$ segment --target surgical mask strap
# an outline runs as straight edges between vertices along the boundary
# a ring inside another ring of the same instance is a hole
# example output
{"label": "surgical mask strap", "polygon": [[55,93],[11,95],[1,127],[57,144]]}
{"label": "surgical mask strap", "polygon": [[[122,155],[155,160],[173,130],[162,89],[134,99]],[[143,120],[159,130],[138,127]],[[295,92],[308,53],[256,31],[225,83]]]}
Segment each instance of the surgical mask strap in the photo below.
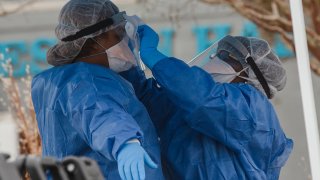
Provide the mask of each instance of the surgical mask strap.
{"label": "surgical mask strap", "polygon": [[93,57],[103,54],[105,54],[105,52],[100,52],[102,53],[99,53],[92,55],[81,57],[80,59],[86,58]]}
{"label": "surgical mask strap", "polygon": [[239,75],[238,77],[239,77],[246,80],[254,83],[259,83],[257,84],[261,83],[256,79],[254,79],[247,77]]}
{"label": "surgical mask strap", "polygon": [[[80,59],[92,57],[94,57],[102,54],[106,54],[105,50],[104,52],[102,52],[95,54],[82,57]],[[105,49],[100,43],[93,38],[90,38],[94,41],[100,46]]]}
{"label": "surgical mask strap", "polygon": [[94,41],[101,47],[105,50],[108,49],[106,48],[101,44],[93,38],[90,38]]}
{"label": "surgical mask strap", "polygon": [[[82,57],[79,58],[81,59],[85,58],[94,57],[102,54],[106,54],[105,50],[104,52],[102,52],[95,54]],[[97,43],[97,44],[103,48],[105,48],[100,44],[93,38],[90,38]]]}
{"label": "surgical mask strap", "polygon": [[242,71],[237,72],[237,76],[238,76],[243,72],[249,68],[247,67],[246,67],[241,70]]}

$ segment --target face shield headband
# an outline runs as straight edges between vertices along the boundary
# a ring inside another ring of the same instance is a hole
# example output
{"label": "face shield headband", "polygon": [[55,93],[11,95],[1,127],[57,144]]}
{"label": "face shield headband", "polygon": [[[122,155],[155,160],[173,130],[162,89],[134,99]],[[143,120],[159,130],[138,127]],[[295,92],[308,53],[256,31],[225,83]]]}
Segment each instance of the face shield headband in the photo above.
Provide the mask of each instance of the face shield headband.
{"label": "face shield headband", "polygon": [[119,24],[124,21],[126,21],[125,14],[127,13],[124,11],[122,12],[120,12],[114,15],[110,18],[108,18],[99,22],[95,24],[85,28],[79,31],[74,34],[63,38],[61,41],[67,42],[76,40],[83,37],[94,33],[102,29],[110,26]]}
{"label": "face shield headband", "polygon": [[248,51],[247,49],[240,41],[233,37],[229,35],[225,37],[222,40],[227,43],[231,46],[238,50],[238,52],[240,52],[243,57],[243,59],[238,60],[241,61],[245,61],[246,64],[249,64],[250,67],[253,71],[257,78],[259,82],[262,86],[268,98],[270,99],[271,97],[270,89],[267,82],[262,73],[255,62],[251,55]]}

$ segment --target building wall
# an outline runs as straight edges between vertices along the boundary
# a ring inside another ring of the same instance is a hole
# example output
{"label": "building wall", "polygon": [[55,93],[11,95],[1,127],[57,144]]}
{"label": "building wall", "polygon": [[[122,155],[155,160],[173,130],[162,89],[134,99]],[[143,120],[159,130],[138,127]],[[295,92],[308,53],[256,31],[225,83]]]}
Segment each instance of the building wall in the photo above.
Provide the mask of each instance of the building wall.
{"label": "building wall", "polygon": [[[190,5],[185,5],[186,0],[174,1],[167,0],[154,2],[151,4],[139,4],[132,0],[130,2],[124,0],[118,1],[120,8],[126,10],[129,15],[136,14],[142,17],[144,21],[154,27],[161,37],[161,50],[168,54],[184,60],[189,60],[215,40],[227,34],[242,35],[259,36],[259,32],[254,25],[244,19],[227,7],[221,6],[214,7],[192,1]],[[54,28],[57,23],[57,19],[59,10],[66,1],[55,1],[55,3],[48,1],[44,1],[43,3],[32,6],[23,12],[0,18],[0,44],[15,44],[14,47],[24,54],[17,58],[17,67],[21,67],[21,62],[28,62],[35,63],[37,67],[44,68],[46,46],[55,42],[54,33]],[[284,46],[278,38],[275,38],[272,44],[276,51],[282,58],[288,75],[287,87],[272,100],[287,136],[293,139],[295,143],[294,150],[287,164],[283,169],[281,175],[281,179],[309,179],[310,174],[309,161],[302,109],[296,60],[292,53]],[[320,77],[313,76],[315,92],[320,91]],[[319,110],[320,97],[316,96],[317,110]],[[0,151],[2,148],[1,139],[8,139],[0,133]],[[41,69],[34,68],[35,73]]]}

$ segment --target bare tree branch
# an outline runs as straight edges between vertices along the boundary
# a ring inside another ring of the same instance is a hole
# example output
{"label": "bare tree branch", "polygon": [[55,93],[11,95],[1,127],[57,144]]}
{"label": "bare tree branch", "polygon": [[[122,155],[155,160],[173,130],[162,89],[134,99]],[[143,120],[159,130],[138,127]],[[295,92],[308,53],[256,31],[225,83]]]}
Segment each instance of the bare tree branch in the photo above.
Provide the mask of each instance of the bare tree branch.
{"label": "bare tree branch", "polygon": [[8,10],[7,10],[2,6],[0,7],[2,7],[0,11],[0,16],[5,16],[16,13],[20,11],[26,7],[36,2],[36,1],[40,1],[38,0],[27,0],[23,2],[21,2],[21,3],[17,5],[18,6],[12,9]]}
{"label": "bare tree branch", "polygon": [[[275,33],[279,33],[281,37],[288,46],[294,51],[294,45],[292,25],[292,20],[290,12],[289,1],[287,0],[272,0],[268,1],[254,0],[221,0],[223,4],[227,4],[240,14],[255,23],[261,28],[269,32]],[[320,75],[320,10],[320,0],[303,0],[305,15],[307,20],[306,29],[309,50],[314,58],[319,62],[317,63],[312,62],[311,68],[316,74]],[[202,2],[210,4],[216,4],[220,1],[216,0],[199,0]]]}
{"label": "bare tree branch", "polygon": [[201,1],[209,4],[219,4],[224,3],[225,0],[203,0]]}
{"label": "bare tree branch", "polygon": [[312,58],[310,62],[311,69],[317,74],[320,74],[320,65],[318,61],[314,58]]}
{"label": "bare tree branch", "polygon": [[318,0],[310,0],[310,4],[311,4],[310,6],[311,18],[313,22],[313,26],[314,26],[316,32],[319,33],[320,33],[320,15],[319,13],[320,5]]}

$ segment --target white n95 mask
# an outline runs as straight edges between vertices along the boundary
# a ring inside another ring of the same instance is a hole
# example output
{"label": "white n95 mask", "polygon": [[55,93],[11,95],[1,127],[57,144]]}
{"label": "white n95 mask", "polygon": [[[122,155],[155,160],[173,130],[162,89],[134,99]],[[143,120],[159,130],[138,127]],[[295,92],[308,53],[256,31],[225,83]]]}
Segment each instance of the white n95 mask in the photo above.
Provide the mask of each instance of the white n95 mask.
{"label": "white n95 mask", "polygon": [[111,69],[116,72],[122,72],[128,70],[132,67],[137,65],[137,62],[135,57],[128,45],[128,40],[125,36],[125,38],[117,44],[113,46],[108,49],[106,49],[106,53],[108,57],[109,67]]}
{"label": "white n95 mask", "polygon": [[127,36],[125,36],[120,42],[111,47],[107,49],[97,41],[94,38],[93,40],[100,46],[105,49],[106,49],[105,52],[106,53],[108,58],[109,68],[116,72],[122,72],[128,70],[132,67],[137,65],[137,62],[135,57],[128,45],[128,41],[129,41]]}
{"label": "white n95 mask", "polygon": [[247,69],[247,68],[242,69],[241,71],[237,72],[232,68],[232,66],[227,63],[219,58],[219,57],[215,55],[216,56],[211,57],[212,59],[212,60],[205,64],[202,68],[206,71],[211,74],[212,78],[217,82],[222,83],[229,83],[237,77],[240,77],[244,79],[249,80],[248,78],[240,76],[241,73]]}

